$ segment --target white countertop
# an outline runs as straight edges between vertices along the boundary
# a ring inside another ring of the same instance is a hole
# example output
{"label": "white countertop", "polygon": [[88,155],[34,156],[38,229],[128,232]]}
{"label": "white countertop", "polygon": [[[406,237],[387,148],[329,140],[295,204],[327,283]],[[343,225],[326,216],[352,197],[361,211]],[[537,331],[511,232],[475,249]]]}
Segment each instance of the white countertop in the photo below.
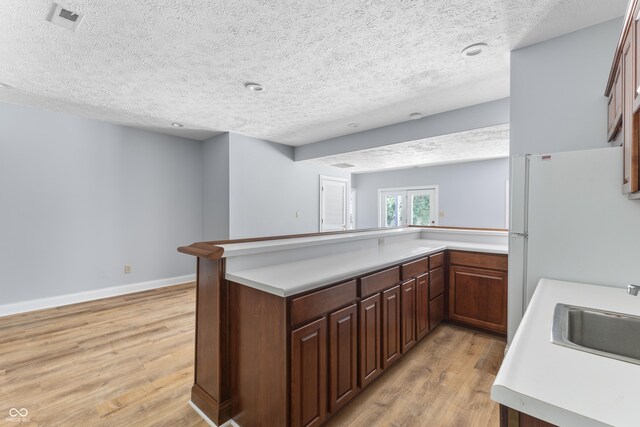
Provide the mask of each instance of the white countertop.
{"label": "white countertop", "polygon": [[238,271],[227,271],[226,278],[232,281],[262,290],[276,295],[285,297],[293,295],[333,283],[375,270],[397,264],[405,260],[441,251],[447,249],[504,254],[508,254],[508,246],[502,245],[419,239],[415,239],[402,242],[384,245],[357,251],[317,257],[291,262],[282,263],[256,268]]}
{"label": "white countertop", "polygon": [[637,401],[640,389],[640,366],[560,346],[549,342],[554,311],[556,303],[561,303],[636,315],[640,315],[640,297],[628,296],[624,288],[615,288],[541,279],[523,319],[509,348],[492,388],[492,399],[509,407],[560,426],[640,426],[640,414]]}
{"label": "white countertop", "polygon": [[399,228],[379,229],[368,231],[355,231],[351,233],[331,234],[302,237],[245,242],[241,243],[220,244],[218,246],[224,249],[223,257],[229,257],[262,253],[276,250],[280,250],[300,248],[311,246],[331,244],[349,241],[377,238],[416,234],[421,234],[422,228],[408,228]]}
{"label": "white countertop", "polygon": [[491,230],[457,229],[405,227],[401,228],[378,229],[367,231],[361,231],[355,230],[349,233],[318,235],[294,238],[289,238],[224,244],[216,245],[224,249],[223,257],[232,257],[264,253],[276,250],[298,249],[306,247],[369,239],[417,235],[421,236],[425,233],[436,235],[463,236],[463,240],[472,236],[482,238],[500,236],[507,237],[507,231]]}

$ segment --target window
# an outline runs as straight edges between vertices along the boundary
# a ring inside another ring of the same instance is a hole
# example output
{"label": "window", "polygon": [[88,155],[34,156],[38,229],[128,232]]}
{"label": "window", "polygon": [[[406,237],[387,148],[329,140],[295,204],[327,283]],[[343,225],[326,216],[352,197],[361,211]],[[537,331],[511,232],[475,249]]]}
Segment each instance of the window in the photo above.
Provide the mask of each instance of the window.
{"label": "window", "polygon": [[379,226],[384,227],[392,227],[410,225],[415,225],[426,226],[438,224],[438,186],[429,186],[427,187],[383,189],[379,189]]}

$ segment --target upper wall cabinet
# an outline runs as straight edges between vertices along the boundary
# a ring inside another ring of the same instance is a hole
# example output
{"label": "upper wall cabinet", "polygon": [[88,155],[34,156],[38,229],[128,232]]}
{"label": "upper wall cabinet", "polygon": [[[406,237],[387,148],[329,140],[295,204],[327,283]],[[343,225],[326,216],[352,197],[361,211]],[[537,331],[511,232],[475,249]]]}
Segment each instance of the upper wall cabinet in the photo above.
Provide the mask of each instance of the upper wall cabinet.
{"label": "upper wall cabinet", "polygon": [[640,95],[640,22],[639,18],[640,6],[638,0],[632,0],[629,5],[623,29],[614,58],[605,94],[608,98],[608,134],[609,142],[620,139],[623,147],[624,161],[623,192],[627,194],[633,194],[634,198],[640,194],[636,194],[640,189],[640,168],[639,164],[640,142]]}

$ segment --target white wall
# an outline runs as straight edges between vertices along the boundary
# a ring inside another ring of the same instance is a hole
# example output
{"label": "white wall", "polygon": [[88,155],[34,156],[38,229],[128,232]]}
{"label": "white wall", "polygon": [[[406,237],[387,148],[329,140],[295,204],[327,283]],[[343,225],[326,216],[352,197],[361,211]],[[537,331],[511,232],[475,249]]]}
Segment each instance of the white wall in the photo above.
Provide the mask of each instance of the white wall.
{"label": "white wall", "polygon": [[556,152],[607,147],[607,100],[604,93],[622,23],[621,18],[610,21],[534,45],[513,51],[511,55],[511,73],[510,150],[511,154]]}
{"label": "white wall", "polygon": [[[293,160],[293,147],[230,133],[229,149],[230,153],[229,200],[230,238],[256,237],[260,236],[314,232],[319,231],[319,175],[326,175],[349,178],[350,174],[333,168],[317,166]],[[296,218],[296,211],[300,211],[300,217]]]}
{"label": "white wall", "polygon": [[202,199],[203,207],[202,218],[203,233],[202,240],[225,240],[229,238],[229,229],[230,225],[229,216],[229,134],[225,133],[202,142],[202,175],[203,185]]}
{"label": "white wall", "polygon": [[439,226],[456,226],[498,228],[506,228],[506,182],[508,178],[509,160],[500,159],[398,170],[352,175],[352,186],[357,189],[356,211],[357,228],[369,228],[378,226],[378,190],[384,188],[435,185],[439,185],[439,211],[444,212],[444,217],[439,218]]}
{"label": "white wall", "polygon": [[[178,246],[200,240],[202,235],[202,185],[199,142],[31,108],[0,104],[0,304],[5,304],[132,283],[192,274],[195,260],[176,251]],[[132,265],[133,273],[124,275],[124,264]]]}

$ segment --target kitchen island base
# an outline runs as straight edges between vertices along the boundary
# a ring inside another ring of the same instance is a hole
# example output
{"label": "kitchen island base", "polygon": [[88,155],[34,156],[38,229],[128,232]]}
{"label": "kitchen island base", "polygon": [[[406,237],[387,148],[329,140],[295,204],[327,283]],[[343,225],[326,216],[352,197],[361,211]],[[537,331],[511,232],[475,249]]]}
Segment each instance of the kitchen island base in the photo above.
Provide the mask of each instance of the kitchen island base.
{"label": "kitchen island base", "polygon": [[[253,286],[253,282],[239,283],[229,278],[242,276],[239,272],[227,273],[227,260],[218,252],[206,250],[205,244],[180,249],[197,256],[197,286],[195,383],[192,389],[192,403],[218,426],[230,420],[241,426],[260,425],[297,426],[319,426],[345,407],[356,395],[401,358],[442,321],[447,318],[449,251],[441,245],[390,265],[357,274],[323,286],[314,286],[304,291],[279,295],[268,290],[276,288],[272,282],[263,287]],[[486,256],[507,258],[496,253]],[[293,268],[290,263],[277,268]]]}

